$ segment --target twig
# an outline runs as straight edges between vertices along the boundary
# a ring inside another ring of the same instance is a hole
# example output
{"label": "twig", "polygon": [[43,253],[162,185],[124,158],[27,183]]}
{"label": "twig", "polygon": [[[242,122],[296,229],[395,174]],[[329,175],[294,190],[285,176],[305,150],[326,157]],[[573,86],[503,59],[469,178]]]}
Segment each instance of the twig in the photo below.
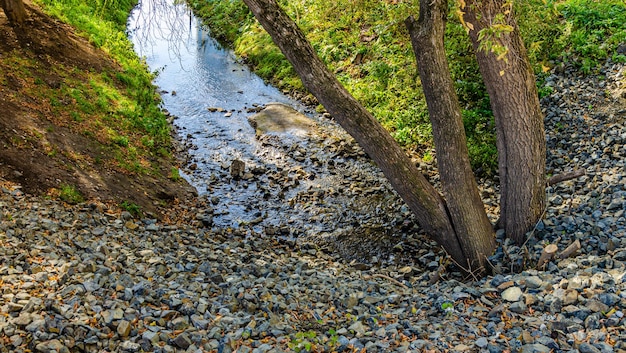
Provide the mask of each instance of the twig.
{"label": "twig", "polygon": [[584,169],[579,169],[560,174],[550,177],[547,181],[547,186],[551,186],[559,183],[565,181],[577,178],[584,175],[586,173]]}
{"label": "twig", "polygon": [[375,278],[373,277],[382,278],[388,280],[393,283],[407,290],[410,288],[401,282],[393,278],[383,274],[372,274],[374,275],[364,276],[364,279],[366,279]]}
{"label": "twig", "polygon": [[473,270],[472,272],[469,260],[470,259],[466,259],[468,263],[468,267],[466,268],[461,265],[450,256],[445,249],[445,248],[442,247],[442,249],[447,256],[447,258],[460,268],[466,273],[470,275],[469,276],[473,277],[474,281],[478,281],[478,278],[482,276],[480,276],[475,274],[476,273],[484,273],[482,272],[487,270],[482,266]]}

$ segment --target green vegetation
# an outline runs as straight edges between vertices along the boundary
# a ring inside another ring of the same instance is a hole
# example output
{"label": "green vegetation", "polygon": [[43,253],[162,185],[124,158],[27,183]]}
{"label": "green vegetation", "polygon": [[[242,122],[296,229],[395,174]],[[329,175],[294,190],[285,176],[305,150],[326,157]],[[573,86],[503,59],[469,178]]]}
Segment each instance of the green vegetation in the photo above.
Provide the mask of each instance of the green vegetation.
{"label": "green vegetation", "polygon": [[35,89],[40,86],[41,94],[46,94],[56,116],[69,115],[69,127],[83,131],[85,135],[94,136],[111,150],[118,161],[117,165],[129,172],[150,172],[156,169],[151,166],[149,160],[156,156],[169,156],[170,145],[169,124],[159,108],[160,99],[152,83],[155,74],[150,73],[145,63],[138,58],[125,32],[128,15],[135,4],[136,0],[89,0],[85,1],[65,0],[37,0],[38,4],[48,13],[76,27],[83,36],[112,56],[121,65],[121,70],[108,69],[101,73],[94,71],[90,73],[75,70],[74,76],[69,76],[60,68],[53,68],[63,79],[61,87],[57,90],[48,90],[35,79]]}
{"label": "green vegetation", "polygon": [[66,184],[62,184],[60,189],[59,198],[64,201],[70,204],[77,204],[83,202],[84,200],[83,196],[80,193],[74,186]]}
{"label": "green vegetation", "polygon": [[128,201],[124,201],[120,204],[120,208],[128,212],[132,215],[136,217],[141,216],[141,207],[136,204]]}
{"label": "green vegetation", "polygon": [[[364,0],[356,2],[323,0],[295,1],[280,0],[283,6],[306,34],[320,56],[356,98],[366,106],[404,147],[424,152],[431,148],[431,133],[424,100],[408,35],[403,22],[407,15],[418,13],[417,2]],[[542,79],[551,68],[562,63],[570,63],[589,73],[608,57],[618,60],[625,60],[624,55],[616,54],[616,48],[626,41],[626,3],[622,0],[528,0],[516,2],[520,25],[530,57],[539,78],[538,83],[540,95],[546,96],[551,90],[542,86]],[[303,91],[302,85],[285,59],[240,0],[218,1],[188,0],[192,7],[211,29],[214,36],[233,49],[252,66],[260,76],[286,91]],[[451,72],[462,107],[470,154],[474,169],[486,174],[493,174],[497,167],[493,119],[486,94],[467,34],[451,10],[447,31],[446,45]]]}
{"label": "green vegetation", "polygon": [[180,170],[178,168],[174,167],[171,168],[169,179],[170,178],[171,180],[178,181],[182,179],[182,178],[180,174]]}

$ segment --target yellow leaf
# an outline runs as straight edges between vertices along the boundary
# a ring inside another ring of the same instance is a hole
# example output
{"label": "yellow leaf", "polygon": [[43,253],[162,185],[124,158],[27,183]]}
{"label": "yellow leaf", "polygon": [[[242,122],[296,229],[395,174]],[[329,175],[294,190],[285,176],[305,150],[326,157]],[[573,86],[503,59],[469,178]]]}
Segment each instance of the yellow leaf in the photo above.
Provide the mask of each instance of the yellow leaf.
{"label": "yellow leaf", "polygon": [[506,71],[502,70],[499,72],[500,76],[502,76],[506,73],[504,72]]}
{"label": "yellow leaf", "polygon": [[545,73],[549,71],[550,71],[550,67],[546,66],[542,64],[541,67],[542,72]]}
{"label": "yellow leaf", "polygon": [[468,22],[466,22],[466,27],[470,30],[474,30],[474,28],[473,24],[472,24]]}
{"label": "yellow leaf", "polygon": [[507,62],[507,58],[506,57],[508,53],[508,49],[504,48],[506,49],[500,53],[497,57],[497,60],[505,60],[503,61]]}

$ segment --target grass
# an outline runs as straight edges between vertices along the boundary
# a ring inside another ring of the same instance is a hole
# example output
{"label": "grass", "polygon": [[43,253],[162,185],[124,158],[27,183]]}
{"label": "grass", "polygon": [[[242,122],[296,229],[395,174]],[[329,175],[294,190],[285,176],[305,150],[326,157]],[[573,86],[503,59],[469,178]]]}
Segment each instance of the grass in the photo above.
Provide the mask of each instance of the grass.
{"label": "grass", "polygon": [[74,186],[66,184],[62,184],[59,194],[59,198],[64,201],[70,204],[77,204],[85,201],[82,195]]}
{"label": "grass", "polygon": [[142,216],[141,207],[136,204],[129,201],[124,201],[120,204],[120,208],[128,212],[132,215],[136,217]]}
{"label": "grass", "polygon": [[109,148],[117,158],[116,166],[130,173],[146,173],[156,169],[144,166],[153,157],[168,156],[171,148],[170,127],[159,107],[160,99],[152,83],[154,76],[148,69],[147,65],[136,55],[130,42],[126,36],[126,23],[128,15],[135,4],[136,0],[89,0],[80,2],[73,0],[35,0],[46,12],[76,27],[82,35],[109,54],[121,65],[121,70],[89,73],[76,71],[74,76],[63,75],[64,70],[55,70],[63,79],[63,83],[59,90],[46,90],[44,86],[35,81],[36,86],[41,88],[41,94],[49,94],[47,98],[52,106],[54,114],[61,117],[69,115],[68,121],[72,122],[68,127],[82,131],[87,135],[95,137]]}
{"label": "grass", "polygon": [[[319,55],[349,91],[374,114],[402,145],[410,149],[426,150],[432,147],[430,126],[408,35],[402,21],[410,14],[418,15],[417,2],[368,0],[344,2],[325,0],[292,1],[282,0],[281,4],[305,33]],[[540,96],[550,94],[550,88],[543,86],[542,79],[552,67],[566,63],[572,64],[585,72],[592,72],[606,59],[625,60],[624,55],[616,54],[615,49],[626,40],[626,2],[619,0],[528,0],[516,2],[519,23],[532,64],[537,74]],[[213,36],[235,50],[263,78],[285,91],[303,91],[302,85],[289,64],[246,8],[241,0],[188,0],[192,7],[211,29]],[[497,168],[493,116],[490,110],[489,102],[467,34],[452,14],[447,24],[446,49],[452,75],[462,108],[471,161],[474,169],[485,174],[493,174]]]}

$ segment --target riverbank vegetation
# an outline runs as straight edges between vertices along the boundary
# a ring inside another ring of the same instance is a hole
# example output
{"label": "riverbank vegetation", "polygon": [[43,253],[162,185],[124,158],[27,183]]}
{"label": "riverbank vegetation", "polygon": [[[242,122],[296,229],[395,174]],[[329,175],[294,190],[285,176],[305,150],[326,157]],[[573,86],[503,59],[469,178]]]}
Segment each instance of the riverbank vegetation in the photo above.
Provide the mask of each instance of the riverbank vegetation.
{"label": "riverbank vegetation", "polygon": [[0,33],[4,34],[0,48],[0,109],[4,114],[0,121],[0,177],[19,183],[27,193],[42,193],[69,201],[78,199],[69,195],[136,205],[145,210],[156,211],[156,207],[187,195],[192,188],[183,182],[171,180],[170,176],[177,163],[174,156],[169,123],[159,107],[160,98],[152,82],[154,75],[135,53],[126,33],[127,18],[135,3],[131,0],[108,1],[26,0],[24,5],[28,16],[20,28],[14,27],[0,11]]}
{"label": "riverbank vegetation", "polygon": [[[117,115],[122,119],[117,119],[119,124],[109,136],[112,143],[126,149],[125,155],[136,155],[141,149],[145,152],[167,155],[170,143],[169,126],[165,117],[159,107],[160,100],[152,83],[154,76],[136,54],[131,43],[126,35],[126,26],[129,13],[136,4],[136,0],[118,0],[114,1],[94,0],[77,2],[72,0],[37,0],[47,13],[75,27],[97,47],[105,51],[123,68],[115,73],[115,77],[123,86],[115,86],[110,79],[103,78],[110,83],[92,81],[88,87],[83,87],[81,91],[91,92],[93,97],[97,97],[101,102],[89,102],[85,104],[102,108],[100,113],[104,115]],[[133,161],[120,161],[132,171],[143,171],[141,165]],[[113,105],[107,104],[107,99],[118,103]],[[95,112],[87,112],[93,117]]]}
{"label": "riverbank vegetation", "polygon": [[[424,99],[417,78],[417,70],[404,20],[408,14],[418,14],[417,2],[397,1],[378,1],[340,2],[325,0],[281,1],[285,9],[304,31],[320,56],[352,94],[372,112],[400,143],[424,156],[431,155],[431,132]],[[517,3],[520,25],[527,49],[538,79],[540,95],[550,94],[550,88],[542,86],[543,79],[554,69],[559,70],[566,65],[572,65],[585,72],[592,72],[604,59],[626,60],[626,2],[615,0],[598,1],[590,0],[530,0]],[[488,175],[494,173],[497,166],[493,118],[486,93],[472,52],[471,43],[451,4],[447,28],[446,49],[457,93],[463,108],[463,115],[473,169]],[[226,45],[230,46],[265,79],[286,91],[303,91],[302,85],[289,64],[268,36],[256,22],[242,1],[215,1],[189,0],[190,4],[211,29],[213,35]]]}

